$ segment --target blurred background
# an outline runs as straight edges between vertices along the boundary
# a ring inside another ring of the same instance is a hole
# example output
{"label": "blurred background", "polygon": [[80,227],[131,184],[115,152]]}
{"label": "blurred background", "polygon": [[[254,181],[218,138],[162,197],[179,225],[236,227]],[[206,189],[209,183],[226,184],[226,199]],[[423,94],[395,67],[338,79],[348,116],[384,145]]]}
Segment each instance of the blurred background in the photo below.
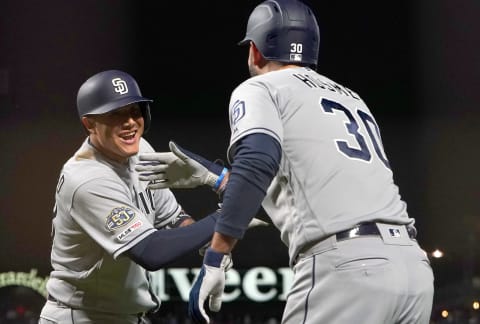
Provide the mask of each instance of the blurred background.
{"label": "blurred background", "polygon": [[[50,272],[51,219],[54,191],[61,166],[83,141],[84,135],[76,111],[76,91],[89,76],[106,69],[120,69],[134,75],[144,95],[153,99],[152,110],[153,127],[145,136],[157,150],[166,150],[170,139],[208,158],[224,160],[229,139],[227,108],[230,92],[248,76],[246,49],[235,44],[243,38],[249,13],[261,1],[173,1],[81,0],[2,0],[0,7],[0,323],[33,323],[43,303],[42,284]],[[436,294],[431,323],[479,323],[480,273],[479,257],[480,210],[479,164],[480,43],[478,39],[480,3],[474,0],[400,1],[312,1],[306,1],[316,13],[321,33],[319,72],[359,93],[375,115],[381,129],[384,146],[402,196],[407,203],[410,216],[415,218],[420,243],[430,255],[435,274]],[[286,250],[273,227],[253,229],[238,246],[234,258],[240,277],[259,266],[272,269],[279,282],[271,284],[281,290],[280,269],[288,267]],[[278,323],[284,302],[278,296],[264,301],[252,301],[244,286],[242,296],[224,305],[216,323]],[[166,274],[166,290],[170,296],[153,321],[160,323],[185,323],[186,305],[170,276]],[[216,207],[216,198],[207,190],[200,189],[194,192],[177,191],[177,198],[193,216],[201,217]],[[193,253],[173,265],[171,269],[191,269],[200,265],[201,257]]]}

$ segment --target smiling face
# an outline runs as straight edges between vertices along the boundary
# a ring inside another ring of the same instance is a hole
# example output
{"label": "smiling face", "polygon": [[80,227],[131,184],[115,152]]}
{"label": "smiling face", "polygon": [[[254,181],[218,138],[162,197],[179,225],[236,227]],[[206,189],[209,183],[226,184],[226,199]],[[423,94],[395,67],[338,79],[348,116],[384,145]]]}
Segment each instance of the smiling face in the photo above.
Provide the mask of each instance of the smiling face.
{"label": "smiling face", "polygon": [[94,115],[88,115],[82,118],[82,123],[89,133],[90,140],[93,146],[100,152],[112,160],[123,163],[127,162],[128,158],[138,153],[140,140],[144,130],[144,120],[139,103],[135,103],[104,114]]}

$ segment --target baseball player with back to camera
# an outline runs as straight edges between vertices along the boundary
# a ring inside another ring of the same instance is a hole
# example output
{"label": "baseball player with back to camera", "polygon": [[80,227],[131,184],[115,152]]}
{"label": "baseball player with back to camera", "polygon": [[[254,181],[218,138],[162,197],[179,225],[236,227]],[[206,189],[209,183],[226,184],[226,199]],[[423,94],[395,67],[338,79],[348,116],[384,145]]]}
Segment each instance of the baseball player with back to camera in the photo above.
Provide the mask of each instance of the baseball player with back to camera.
{"label": "baseball player with back to camera", "polygon": [[[134,167],[138,161],[138,152],[155,152],[142,136],[151,124],[150,99],[143,97],[136,81],[131,75],[119,70],[108,70],[93,75],[81,85],[77,95],[77,107],[81,122],[88,136],[81,146],[62,168],[55,194],[51,258],[52,270],[47,284],[48,298],[41,312],[39,323],[148,323],[147,313],[157,311],[161,302],[151,289],[149,271],[157,270],[190,251],[207,246],[212,237],[218,211],[196,222],[183,209],[169,189],[152,190],[147,188],[147,182],[140,181]],[[250,226],[263,225],[254,218]]]}
{"label": "baseball player with back to camera", "polygon": [[229,105],[229,117],[231,136],[227,154],[231,168],[221,173],[213,171],[210,161],[171,142],[171,152],[140,154],[140,161],[158,162],[156,166],[137,166],[143,180],[160,180],[153,187],[189,188],[209,183],[223,198],[223,204],[210,247],[204,257],[202,269],[190,293],[189,313],[196,323],[210,323],[204,304],[208,298],[210,311],[219,311],[225,278],[222,262],[231,252],[238,240],[242,239],[249,221],[262,206],[280,232],[281,238],[288,248],[290,265],[294,273],[294,280],[285,305],[282,323],[336,324],[357,323],[372,324],[429,323],[433,299],[433,273],[427,256],[417,242],[413,218],[409,217],[406,206],[393,179],[392,170],[382,144],[379,127],[369,108],[357,93],[315,71],[318,59],[320,33],[315,15],[309,7],[297,0],[267,0],[256,6],[249,16],[245,37],[239,44],[249,47],[248,66],[251,77],[242,83],[232,92]]}

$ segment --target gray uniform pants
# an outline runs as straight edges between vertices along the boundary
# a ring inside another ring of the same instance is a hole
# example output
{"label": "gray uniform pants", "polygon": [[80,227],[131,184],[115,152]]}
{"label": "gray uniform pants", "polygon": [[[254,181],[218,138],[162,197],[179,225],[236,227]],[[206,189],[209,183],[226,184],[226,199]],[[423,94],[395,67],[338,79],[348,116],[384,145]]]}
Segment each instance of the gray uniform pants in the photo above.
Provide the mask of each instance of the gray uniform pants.
{"label": "gray uniform pants", "polygon": [[116,314],[95,312],[77,309],[73,309],[67,306],[51,301],[47,301],[42,310],[38,324],[90,324],[94,323],[117,324],[145,324],[151,322],[142,314],[134,314],[130,315],[122,314]]}
{"label": "gray uniform pants", "polygon": [[382,236],[365,236],[338,241],[333,237],[323,241],[301,255],[294,266],[294,280],[286,304],[282,321],[283,324],[349,324],[353,323],[364,324],[428,324],[430,320],[434,293],[433,274],[427,255],[416,242],[407,236],[393,239],[382,234]]}

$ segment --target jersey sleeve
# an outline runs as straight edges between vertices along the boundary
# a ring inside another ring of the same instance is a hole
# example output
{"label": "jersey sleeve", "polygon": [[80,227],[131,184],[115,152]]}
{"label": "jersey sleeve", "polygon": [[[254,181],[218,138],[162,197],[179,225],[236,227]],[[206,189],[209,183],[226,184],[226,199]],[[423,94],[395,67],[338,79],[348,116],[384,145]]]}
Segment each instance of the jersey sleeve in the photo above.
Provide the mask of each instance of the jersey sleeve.
{"label": "jersey sleeve", "polygon": [[250,134],[259,133],[270,135],[280,143],[282,143],[283,135],[283,130],[280,113],[276,108],[277,90],[269,86],[268,83],[258,80],[258,78],[251,78],[240,85],[233,91],[230,99],[229,110],[229,118],[231,133],[230,143],[227,154],[230,161],[231,150],[234,144],[240,139]]}
{"label": "jersey sleeve", "polygon": [[96,178],[85,183],[78,187],[73,197],[71,214],[74,219],[85,232],[99,245],[107,252],[115,257],[127,250],[144,238],[149,235],[155,230],[152,224],[146,217],[141,210],[132,204],[128,189],[119,182],[109,178]]}
{"label": "jersey sleeve", "polygon": [[154,227],[158,229],[164,228],[174,220],[182,211],[181,205],[177,202],[176,198],[170,189],[160,189],[153,192],[155,199],[155,203],[156,207],[155,214]]}

